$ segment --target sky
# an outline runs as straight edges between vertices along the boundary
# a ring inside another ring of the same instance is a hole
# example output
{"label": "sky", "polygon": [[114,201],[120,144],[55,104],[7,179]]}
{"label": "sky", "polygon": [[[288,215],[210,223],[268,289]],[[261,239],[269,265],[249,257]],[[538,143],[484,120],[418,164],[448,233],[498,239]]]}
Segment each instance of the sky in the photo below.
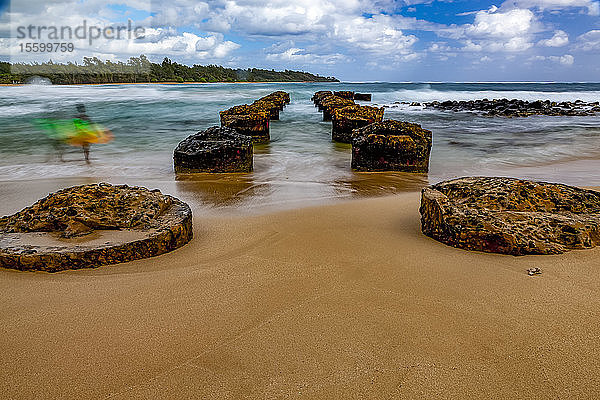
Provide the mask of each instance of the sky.
{"label": "sky", "polygon": [[[447,0],[443,1],[409,0],[398,1],[386,0],[172,0],[168,1],[148,0],[0,0],[0,59],[18,61],[81,61],[83,57],[95,56],[101,59],[122,60],[145,53],[152,61],[160,61],[164,57],[187,64],[218,64],[230,67],[304,70],[348,81],[455,81],[600,81],[600,2],[595,0],[527,0],[487,1]],[[36,26],[78,27],[84,24],[102,29],[129,22],[145,29],[140,37],[117,40],[110,37],[74,41],[74,51],[37,54],[22,52],[21,44],[33,41],[31,37],[18,38],[18,27]]]}

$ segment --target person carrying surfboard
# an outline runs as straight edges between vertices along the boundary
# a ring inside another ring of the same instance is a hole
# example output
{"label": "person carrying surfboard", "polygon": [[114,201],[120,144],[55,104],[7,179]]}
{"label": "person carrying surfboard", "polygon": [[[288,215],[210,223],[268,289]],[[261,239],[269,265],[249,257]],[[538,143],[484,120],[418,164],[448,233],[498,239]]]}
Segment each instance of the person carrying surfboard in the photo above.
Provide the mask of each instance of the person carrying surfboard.
{"label": "person carrying surfboard", "polygon": [[[85,105],[81,104],[77,104],[76,106],[78,114],[76,118],[81,121],[85,121],[91,124],[91,119],[87,116],[86,112]],[[82,142],[82,146],[85,158],[86,163],[90,164],[89,158],[90,146],[90,142],[84,140]],[[84,124],[79,124],[76,120],[75,123],[76,127],[80,130]]]}
{"label": "person carrying surfboard", "polygon": [[84,104],[77,104],[77,114],[75,118],[69,120],[53,119],[38,119],[34,120],[35,125],[37,126],[57,145],[67,144],[73,146],[82,147],[86,162],[90,163],[89,155],[91,143],[109,143],[113,138],[112,131],[99,124],[92,122],[86,112]]}

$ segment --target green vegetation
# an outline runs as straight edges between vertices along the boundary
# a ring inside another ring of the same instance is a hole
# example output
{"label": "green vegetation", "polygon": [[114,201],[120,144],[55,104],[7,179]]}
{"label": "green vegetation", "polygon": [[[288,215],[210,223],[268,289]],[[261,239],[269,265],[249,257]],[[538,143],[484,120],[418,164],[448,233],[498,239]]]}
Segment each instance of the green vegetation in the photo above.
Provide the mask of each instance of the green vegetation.
{"label": "green vegetation", "polygon": [[150,62],[145,55],[138,57],[132,57],[126,62],[102,61],[95,57],[84,57],[83,64],[72,63],[62,64],[52,62],[25,64],[11,64],[4,62],[0,62],[0,83],[26,82],[28,78],[35,76],[48,78],[54,84],[125,83],[150,82],[295,82],[313,81],[318,82],[337,82],[337,78],[329,77],[324,77],[306,72],[288,70],[280,71],[257,69],[233,69],[215,65],[197,65],[189,66],[177,63],[166,58],[159,64]]}

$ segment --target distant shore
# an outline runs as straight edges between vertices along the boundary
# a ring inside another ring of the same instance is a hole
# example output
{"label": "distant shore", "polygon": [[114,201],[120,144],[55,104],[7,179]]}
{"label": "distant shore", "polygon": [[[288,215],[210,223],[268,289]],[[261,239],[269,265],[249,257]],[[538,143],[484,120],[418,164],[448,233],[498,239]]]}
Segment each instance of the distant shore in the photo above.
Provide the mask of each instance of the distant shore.
{"label": "distant shore", "polygon": [[[206,84],[220,84],[224,83],[231,84],[283,84],[306,83],[325,83],[329,84],[336,83],[341,83],[339,82],[330,82],[308,81],[283,81],[279,82],[271,81],[236,82],[228,82],[225,81],[221,82],[127,82],[109,83],[111,82],[103,83],[92,83],[70,84],[52,84],[52,86],[91,86],[114,85],[157,85],[162,84],[173,85]],[[0,86],[25,86],[29,84],[24,83],[19,83],[17,84],[0,84]]]}

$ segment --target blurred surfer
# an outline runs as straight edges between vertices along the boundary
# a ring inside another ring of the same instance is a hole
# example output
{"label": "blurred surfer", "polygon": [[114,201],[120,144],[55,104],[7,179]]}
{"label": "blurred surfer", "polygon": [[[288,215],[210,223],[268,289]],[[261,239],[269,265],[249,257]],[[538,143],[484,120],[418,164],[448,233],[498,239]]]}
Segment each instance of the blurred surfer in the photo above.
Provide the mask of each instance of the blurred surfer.
{"label": "blurred surfer", "polygon": [[37,119],[33,121],[49,138],[53,140],[53,144],[59,153],[61,160],[65,144],[82,148],[85,158],[85,160],[89,165],[90,161],[89,156],[91,143],[109,143],[113,138],[112,132],[100,124],[93,123],[86,113],[86,107],[82,104],[76,104],[77,114],[75,118],[69,120],[61,119]]}
{"label": "blurred surfer", "polygon": [[[86,113],[86,110],[85,105],[80,103],[76,105],[77,110],[77,114],[76,118],[82,121],[87,121],[85,122],[91,123],[91,119],[89,117]],[[86,163],[90,164],[89,157],[90,147],[90,143],[86,141],[82,141],[82,146],[85,158]]]}

